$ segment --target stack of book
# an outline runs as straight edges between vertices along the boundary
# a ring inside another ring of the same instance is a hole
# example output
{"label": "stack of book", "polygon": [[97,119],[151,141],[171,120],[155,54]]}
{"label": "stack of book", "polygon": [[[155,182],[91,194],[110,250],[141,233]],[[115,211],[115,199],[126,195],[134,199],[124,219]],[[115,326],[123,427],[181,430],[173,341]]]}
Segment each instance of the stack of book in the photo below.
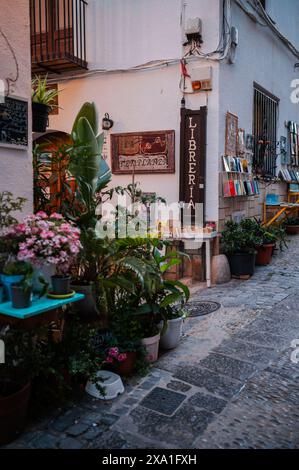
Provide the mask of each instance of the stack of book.
{"label": "stack of book", "polygon": [[228,156],[223,156],[223,161],[224,169],[227,173],[228,172],[249,173],[249,163],[247,159],[245,158],[236,157]]}
{"label": "stack of book", "polygon": [[299,182],[299,172],[294,170],[285,169],[281,169],[279,173],[279,177],[282,181],[289,182]]}
{"label": "stack of book", "polygon": [[260,193],[259,189],[259,185],[257,180],[250,179],[246,180],[227,180],[223,182],[223,196],[226,197],[249,196],[257,195]]}

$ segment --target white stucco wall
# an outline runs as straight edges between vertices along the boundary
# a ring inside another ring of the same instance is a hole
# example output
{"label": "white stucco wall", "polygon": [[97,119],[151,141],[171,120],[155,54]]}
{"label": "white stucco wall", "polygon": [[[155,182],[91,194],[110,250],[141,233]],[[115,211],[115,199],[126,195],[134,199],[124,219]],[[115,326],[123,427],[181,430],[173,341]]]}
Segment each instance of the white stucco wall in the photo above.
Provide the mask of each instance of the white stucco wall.
{"label": "white stucco wall", "polygon": [[[28,0],[1,0],[0,25],[0,79],[4,80],[11,79],[10,84],[10,95],[30,100],[31,94],[31,66],[30,43],[29,3]],[[33,192],[32,169],[31,132],[29,132],[29,142],[28,151],[24,150],[0,147],[0,191],[10,191],[16,196],[21,196],[27,198],[26,212],[32,211],[32,192]],[[15,54],[15,58],[6,41],[3,36],[4,33],[11,46]],[[29,106],[29,131],[31,128],[31,106]],[[15,59],[18,62],[16,67]],[[18,68],[18,79],[17,76],[17,66]]]}
{"label": "white stucco wall", "polygon": [[[154,192],[166,198],[169,203],[179,201],[180,111],[182,94],[179,89],[180,73],[180,66],[178,64],[158,69],[139,72],[111,73],[99,74],[58,84],[62,90],[59,103],[62,108],[57,116],[52,116],[50,122],[51,128],[69,132],[76,114],[84,101],[95,101],[101,119],[107,111],[115,123],[111,133],[124,132],[175,129],[175,150],[176,170],[175,174],[137,175],[135,180],[140,181],[144,191]],[[90,0],[88,12],[88,57],[90,69],[114,69],[125,68],[153,60],[178,59],[182,56],[182,41],[181,16],[202,18],[203,26],[203,51],[211,51],[217,48],[219,40],[219,0],[187,0],[183,2],[179,0],[125,0]],[[217,220],[218,178],[218,146],[217,131],[219,111],[218,106],[218,63],[213,64],[200,60],[197,65],[213,65],[213,92],[186,96],[186,108],[197,109],[201,106],[208,106],[206,218],[210,220]],[[125,185],[131,182],[131,177],[114,175],[112,185]],[[185,2],[185,13],[181,9]]]}
{"label": "white stucco wall", "polygon": [[[290,96],[292,91],[291,84],[292,79],[299,78],[298,68],[295,72],[294,65],[298,60],[276,37],[267,27],[260,26],[254,22],[233,2],[232,15],[232,24],[239,29],[239,41],[234,65],[229,65],[226,60],[220,64],[220,76],[219,157],[219,171],[223,170],[221,158],[225,149],[225,115],[228,110],[239,117],[239,127],[245,129],[245,133],[253,133],[253,100],[254,92],[253,83],[255,82],[280,99],[279,106],[277,134],[277,141],[282,136],[287,136],[287,129],[284,122],[291,120],[299,123],[299,105],[291,102]],[[267,8],[281,29],[291,40],[295,40],[297,30],[297,40],[299,33],[298,27],[299,11],[299,2],[292,0],[284,2],[276,0],[268,0]],[[258,201],[252,202],[253,198],[236,198],[223,201],[221,205],[227,208],[221,210],[220,219],[224,218],[224,212],[228,216],[230,212],[246,210],[247,215],[257,214],[253,205],[259,204],[259,216],[261,216],[264,197],[265,192],[281,194],[286,193],[287,187],[286,183],[277,183],[269,187],[265,187]],[[277,159],[278,171],[280,166],[280,155]],[[226,207],[230,203],[231,211]],[[250,200],[246,207],[246,200]]]}

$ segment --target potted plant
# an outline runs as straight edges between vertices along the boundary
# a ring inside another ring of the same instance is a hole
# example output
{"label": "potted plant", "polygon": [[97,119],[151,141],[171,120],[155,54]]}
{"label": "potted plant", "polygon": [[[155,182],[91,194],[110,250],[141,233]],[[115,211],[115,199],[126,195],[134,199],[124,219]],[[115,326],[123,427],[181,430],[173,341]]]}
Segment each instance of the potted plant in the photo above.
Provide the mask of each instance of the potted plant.
{"label": "potted plant", "polygon": [[287,234],[290,235],[295,235],[299,234],[299,217],[287,217],[284,222],[284,226]]}
{"label": "potted plant", "polygon": [[[44,277],[46,282],[51,281],[43,275],[43,266],[52,266],[56,271],[56,275],[51,278],[53,286],[54,294],[62,295],[70,292],[70,276],[65,274],[69,272],[72,266],[75,262],[81,248],[80,237],[80,230],[71,222],[67,222],[60,214],[54,213],[49,216],[41,210],[36,214],[28,215],[21,223],[14,225],[8,229],[7,235],[16,241],[18,248],[16,254],[18,260],[29,262],[36,267],[36,279],[37,281]],[[39,291],[43,290],[43,283],[39,283],[39,287],[34,289]]]}
{"label": "potted plant", "polygon": [[30,263],[25,263],[26,267],[21,270],[24,276],[20,282],[12,284],[11,289],[12,304],[13,308],[21,309],[30,307],[32,299],[32,283],[33,279],[34,269]]}
{"label": "potted plant", "polygon": [[261,225],[260,221],[256,221],[256,228],[255,233],[256,237],[261,240],[256,246],[256,252],[257,250],[256,259],[256,265],[260,265],[264,266],[270,264],[272,256],[276,243],[278,240],[278,234],[277,230],[273,227],[269,227]]}
{"label": "potted plant", "polygon": [[[139,301],[139,305],[132,310],[132,313],[138,321],[142,332],[141,341],[142,345],[146,348],[147,352],[148,361],[153,362],[157,360],[161,333],[158,326],[162,319],[165,329],[161,329],[163,334],[166,330],[169,316],[175,305],[181,302],[186,302],[189,298],[189,288],[179,281],[169,280],[164,278],[165,274],[171,266],[178,264],[183,253],[173,251],[162,257],[159,247],[162,243],[158,240],[151,240],[152,248],[148,249],[147,256],[149,259],[148,271],[146,275],[146,280],[142,288],[137,292],[136,297]],[[173,340],[177,340],[177,331],[176,336]]]}
{"label": "potted plant", "polygon": [[221,242],[223,250],[227,256],[229,262],[232,275],[239,276],[253,276],[255,268],[256,246],[261,244],[261,239],[256,236],[256,222],[250,219],[244,219],[239,223],[232,221],[227,221],[221,235]]}
{"label": "potted plant", "polygon": [[185,319],[189,313],[180,306],[176,308],[174,307],[168,309],[165,318],[161,324],[161,331],[160,348],[167,350],[176,348],[178,346],[180,339],[182,335],[182,328],[184,319]]}
{"label": "potted plant", "polygon": [[45,132],[47,128],[49,119],[49,114],[55,105],[55,99],[58,95],[59,91],[55,89],[49,89],[47,82],[47,77],[44,78],[37,76],[32,80],[32,126],[33,132]]}
{"label": "potted plant", "polygon": [[[3,269],[3,273],[1,275],[1,280],[4,286],[5,293],[7,300],[12,300],[12,291],[13,291],[12,287],[17,285],[26,279],[25,283],[29,280],[32,275],[33,269],[30,263],[23,261],[11,261],[6,264]],[[15,292],[18,290],[14,288]]]}

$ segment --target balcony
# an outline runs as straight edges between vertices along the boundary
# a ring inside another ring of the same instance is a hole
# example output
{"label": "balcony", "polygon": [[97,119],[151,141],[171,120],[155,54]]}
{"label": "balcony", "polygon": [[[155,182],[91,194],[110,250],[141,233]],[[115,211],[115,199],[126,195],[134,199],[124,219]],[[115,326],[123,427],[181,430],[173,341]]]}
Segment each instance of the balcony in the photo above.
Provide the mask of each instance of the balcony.
{"label": "balcony", "polygon": [[63,72],[81,69],[87,69],[86,52],[86,14],[87,2],[84,0],[30,0],[31,46],[32,70],[32,74],[59,74]]}

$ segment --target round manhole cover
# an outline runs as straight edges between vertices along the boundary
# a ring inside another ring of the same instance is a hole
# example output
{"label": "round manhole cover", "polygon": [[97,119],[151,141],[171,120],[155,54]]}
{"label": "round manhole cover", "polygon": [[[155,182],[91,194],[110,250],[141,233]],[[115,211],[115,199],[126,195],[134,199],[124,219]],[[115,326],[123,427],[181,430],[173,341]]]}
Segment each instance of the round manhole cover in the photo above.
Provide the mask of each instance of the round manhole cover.
{"label": "round manhole cover", "polygon": [[197,302],[193,302],[186,306],[187,311],[188,309],[189,315],[190,317],[194,317],[207,315],[213,312],[218,310],[221,306],[222,305],[217,302],[211,301],[195,301]]}

